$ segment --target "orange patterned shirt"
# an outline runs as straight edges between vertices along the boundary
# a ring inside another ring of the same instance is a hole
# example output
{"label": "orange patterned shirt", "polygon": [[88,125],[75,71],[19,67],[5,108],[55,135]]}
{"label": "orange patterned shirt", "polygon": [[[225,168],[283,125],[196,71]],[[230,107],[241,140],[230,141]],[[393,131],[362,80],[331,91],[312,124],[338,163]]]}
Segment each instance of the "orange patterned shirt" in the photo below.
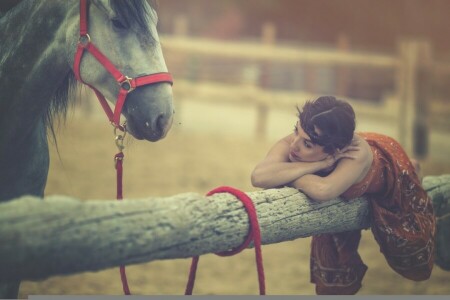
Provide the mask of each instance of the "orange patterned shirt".
{"label": "orange patterned shirt", "polygon": [[[345,200],[363,196],[370,201],[372,219],[371,229],[377,242],[389,265],[397,272],[408,279],[417,280],[423,280],[429,278],[433,266],[434,254],[435,219],[431,200],[424,190],[411,162],[399,143],[390,137],[374,133],[357,133],[369,143],[373,153],[373,160],[371,168],[365,178],[352,186],[341,195]],[[316,284],[316,293],[321,294],[342,294],[355,293],[360,289],[362,279],[367,268],[357,253],[360,236],[360,230],[333,234],[321,234],[313,237],[311,251],[311,281]]]}

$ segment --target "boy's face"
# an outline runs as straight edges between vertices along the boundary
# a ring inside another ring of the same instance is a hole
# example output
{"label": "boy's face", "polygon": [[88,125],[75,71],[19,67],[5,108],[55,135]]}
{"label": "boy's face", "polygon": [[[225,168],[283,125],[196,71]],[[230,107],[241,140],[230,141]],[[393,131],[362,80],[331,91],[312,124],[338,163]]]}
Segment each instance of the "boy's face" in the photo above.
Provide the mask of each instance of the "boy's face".
{"label": "boy's face", "polygon": [[[290,149],[289,158],[291,162],[310,162],[319,161],[324,159],[329,155],[324,152],[324,147],[319,145],[312,142],[310,137],[304,131],[297,121],[294,131],[292,141],[290,145]],[[320,136],[320,130],[317,128],[314,129]]]}

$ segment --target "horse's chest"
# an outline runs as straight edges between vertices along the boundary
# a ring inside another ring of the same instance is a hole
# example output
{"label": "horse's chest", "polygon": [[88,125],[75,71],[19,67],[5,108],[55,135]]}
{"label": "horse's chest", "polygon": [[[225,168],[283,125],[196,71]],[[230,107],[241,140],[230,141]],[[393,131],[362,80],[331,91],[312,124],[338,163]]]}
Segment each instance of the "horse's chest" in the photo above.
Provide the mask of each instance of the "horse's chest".
{"label": "horse's chest", "polygon": [[45,188],[49,166],[49,157],[48,146],[45,133],[36,130],[30,137],[15,144],[10,144],[7,149],[4,149],[2,157],[0,159],[1,170],[0,175],[0,201],[5,200],[9,200],[27,194],[42,196]]}

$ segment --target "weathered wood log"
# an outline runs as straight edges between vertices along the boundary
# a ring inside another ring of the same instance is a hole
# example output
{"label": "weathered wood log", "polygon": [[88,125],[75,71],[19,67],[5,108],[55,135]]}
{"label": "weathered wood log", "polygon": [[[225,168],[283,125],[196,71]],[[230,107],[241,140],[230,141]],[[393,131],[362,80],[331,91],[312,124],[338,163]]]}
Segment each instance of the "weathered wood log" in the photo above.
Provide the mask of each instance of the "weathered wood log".
{"label": "weathered wood log", "polygon": [[425,177],[424,180],[423,185],[432,199],[436,217],[436,251],[435,264],[445,270],[450,271],[450,175],[443,175],[438,177]]}
{"label": "weathered wood log", "polygon": [[[115,266],[134,264],[163,259],[185,258],[197,255],[222,251],[238,246],[245,238],[249,229],[248,218],[242,204],[231,194],[218,194],[208,197],[192,193],[188,193],[164,198],[152,198],[118,201],[83,201],[63,196],[54,196],[43,199],[27,196],[0,204],[0,281],[44,279],[51,276],[101,270]],[[366,228],[370,225],[369,204],[365,199],[359,198],[348,202],[337,199],[323,203],[315,203],[293,188],[282,188],[247,193],[253,200],[259,216],[263,244],[277,243],[321,233]],[[423,183],[431,196],[440,200],[443,214],[448,216],[450,193],[450,174],[437,177],[427,177]]]}

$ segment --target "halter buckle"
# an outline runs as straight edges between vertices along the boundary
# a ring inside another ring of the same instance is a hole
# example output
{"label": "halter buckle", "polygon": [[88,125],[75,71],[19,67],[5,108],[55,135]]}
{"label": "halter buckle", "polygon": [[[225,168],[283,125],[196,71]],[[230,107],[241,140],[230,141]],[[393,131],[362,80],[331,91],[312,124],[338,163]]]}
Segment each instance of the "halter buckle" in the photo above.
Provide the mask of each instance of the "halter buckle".
{"label": "halter buckle", "polygon": [[83,47],[86,47],[91,41],[91,39],[88,33],[87,33],[83,35],[80,35],[78,43]]}
{"label": "halter buckle", "polygon": [[136,89],[132,86],[131,82],[133,79],[127,76],[123,76],[126,78],[120,82],[119,83],[120,87],[129,93],[130,93]]}

